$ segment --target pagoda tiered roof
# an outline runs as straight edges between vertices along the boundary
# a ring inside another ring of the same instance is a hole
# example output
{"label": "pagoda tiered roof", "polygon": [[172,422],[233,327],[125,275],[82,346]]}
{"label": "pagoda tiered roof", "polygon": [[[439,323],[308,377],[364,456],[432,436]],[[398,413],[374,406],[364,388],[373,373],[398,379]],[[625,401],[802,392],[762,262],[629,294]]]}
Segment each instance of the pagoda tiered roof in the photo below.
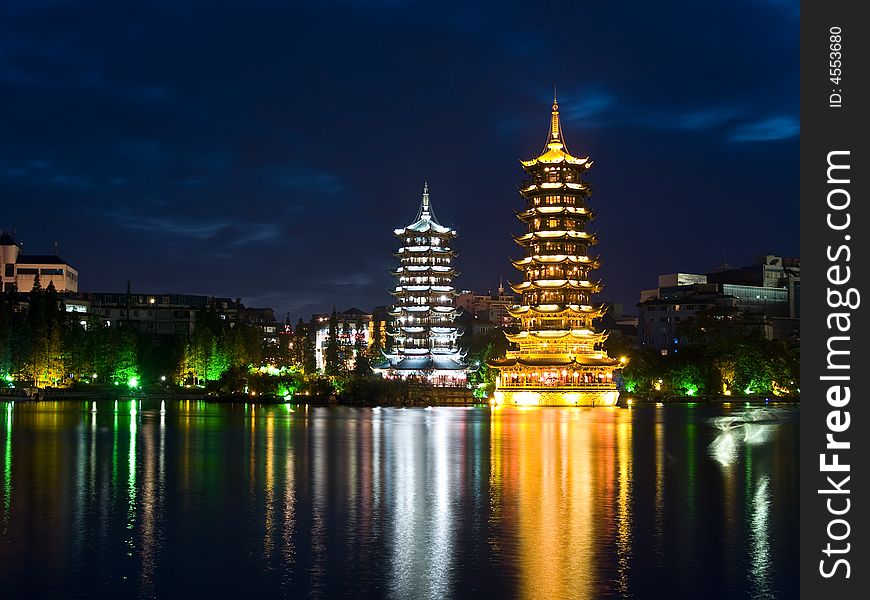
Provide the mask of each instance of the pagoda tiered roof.
{"label": "pagoda tiered roof", "polygon": [[510,306],[506,312],[519,321],[519,333],[504,333],[508,341],[518,345],[518,349],[508,352],[506,358],[486,361],[499,371],[493,400],[495,404],[579,405],[583,406],[612,405],[618,396],[613,372],[621,363],[609,357],[600,345],[608,338],[608,333],[597,329],[595,320],[607,312],[604,304],[591,304],[590,296],[601,290],[602,282],[591,280],[591,272],[600,267],[599,257],[587,255],[588,248],[598,243],[596,235],[586,231],[587,225],[594,217],[594,213],[585,203],[592,190],[584,180],[585,171],[593,164],[589,158],[573,156],[568,152],[562,133],[558,104],[554,98],[546,147],[540,156],[521,163],[528,176],[518,190],[526,202],[525,208],[515,212],[527,231],[513,238],[526,255],[511,262],[523,275],[524,281],[509,286],[521,297],[520,304]]}
{"label": "pagoda tiered roof", "polygon": [[584,231],[568,230],[539,230],[520,235],[514,237],[515,242],[522,245],[533,240],[550,241],[557,241],[565,239],[574,240],[584,240],[588,244],[595,244],[597,241],[595,235]]}
{"label": "pagoda tiered roof", "polygon": [[592,211],[586,207],[582,206],[577,207],[560,204],[555,205],[543,206],[535,206],[522,211],[516,211],[517,216],[521,221],[525,222],[533,218],[550,217],[570,215],[585,216],[591,219],[594,215]]}
{"label": "pagoda tiered roof", "polygon": [[430,354],[425,350],[425,355],[417,356],[403,356],[395,354],[388,354],[384,357],[390,362],[387,368],[395,369],[399,371],[410,371],[415,372],[435,370],[436,371],[464,371],[467,367],[463,355],[455,351],[449,354]]}
{"label": "pagoda tiered roof", "polygon": [[566,338],[593,343],[603,342],[609,334],[596,332],[590,329],[565,329],[563,330],[530,330],[522,331],[516,334],[505,333],[508,340],[515,343],[519,343],[530,340],[547,341],[561,340]]}
{"label": "pagoda tiered roof", "polygon": [[534,255],[511,261],[517,269],[522,270],[527,266],[531,264],[535,264],[545,266],[557,265],[567,263],[584,266],[590,269],[597,269],[600,265],[599,257],[591,258],[581,255],[569,255],[561,254],[559,255]]}
{"label": "pagoda tiered roof", "polygon": [[593,305],[563,304],[541,304],[539,305],[520,305],[512,307],[508,309],[509,314],[514,317],[519,318],[530,313],[534,313],[540,315],[547,315],[556,316],[566,313],[571,313],[577,315],[583,315],[593,317],[601,317],[606,311],[605,304]]}
{"label": "pagoda tiered roof", "polygon": [[449,276],[453,277],[457,275],[452,266],[446,265],[403,265],[391,271],[395,275],[421,276],[427,274],[432,274],[436,276]]}
{"label": "pagoda tiered roof", "polygon": [[526,183],[525,187],[519,188],[522,195],[534,195],[534,192],[549,192],[561,190],[567,190],[580,191],[589,189],[588,185],[583,183],[569,182],[543,182],[539,183]]}
{"label": "pagoda tiered roof", "polygon": [[509,284],[512,290],[518,294],[531,289],[545,290],[570,289],[581,290],[593,293],[601,290],[601,282],[593,282],[585,280],[561,279],[555,279],[551,280],[543,279],[527,281],[516,284]]}
{"label": "pagoda tiered roof", "polygon": [[424,245],[420,246],[404,246],[398,249],[393,255],[398,258],[403,258],[411,256],[415,257],[427,253],[436,253],[443,256],[448,256],[453,257],[457,255],[454,252],[450,247],[442,246],[435,246]]}

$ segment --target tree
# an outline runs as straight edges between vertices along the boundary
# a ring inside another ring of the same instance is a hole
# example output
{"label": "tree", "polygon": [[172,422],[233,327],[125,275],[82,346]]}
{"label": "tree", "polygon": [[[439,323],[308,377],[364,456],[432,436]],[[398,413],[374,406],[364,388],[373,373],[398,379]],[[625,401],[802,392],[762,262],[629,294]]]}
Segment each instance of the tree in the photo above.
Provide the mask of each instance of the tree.
{"label": "tree", "polygon": [[340,356],[340,349],[338,335],[338,320],[336,310],[334,306],[329,321],[327,345],[325,351],[325,371],[327,375],[337,376],[341,373]]}

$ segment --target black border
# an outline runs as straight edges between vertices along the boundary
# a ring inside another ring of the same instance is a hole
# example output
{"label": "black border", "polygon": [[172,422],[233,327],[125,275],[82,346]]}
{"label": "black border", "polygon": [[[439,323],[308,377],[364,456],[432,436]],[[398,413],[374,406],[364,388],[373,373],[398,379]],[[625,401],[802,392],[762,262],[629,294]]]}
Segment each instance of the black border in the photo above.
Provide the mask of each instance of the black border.
{"label": "black border", "polygon": [[[867,529],[867,485],[868,433],[867,387],[863,386],[862,376],[868,368],[866,347],[869,343],[866,313],[870,297],[867,282],[868,255],[864,237],[869,235],[867,180],[870,176],[867,156],[868,114],[870,110],[867,91],[870,23],[861,13],[867,14],[864,2],[839,0],[801,2],[801,82],[800,199],[801,205],[802,319],[801,344],[801,561],[801,597],[833,600],[869,597],[867,581],[870,568],[866,552],[870,539]],[[850,552],[841,556],[848,559],[852,572],[847,580],[842,565],[836,577],[824,578],[820,573],[820,559],[833,563],[822,551],[828,542],[827,525],[832,518],[824,504],[829,496],[818,492],[827,486],[826,475],[820,471],[820,454],[825,451],[829,407],[825,394],[831,382],[819,380],[826,373],[828,335],[827,316],[843,310],[851,313],[849,371],[851,398],[847,407],[852,421],[848,430],[837,437],[850,442],[852,447],[841,454],[841,462],[850,462],[850,510],[844,517],[850,522]],[[827,193],[836,186],[827,182],[828,152],[848,149],[851,176],[849,184],[851,224],[848,231],[834,231],[827,226]],[[851,266],[851,279],[844,287],[855,287],[862,294],[860,306],[856,310],[830,308],[827,301],[828,245],[835,249],[845,242],[851,247],[851,261],[838,264]],[[830,27],[842,28],[842,79],[838,86],[830,80]],[[832,109],[829,97],[836,87],[842,91],[842,107]]]}

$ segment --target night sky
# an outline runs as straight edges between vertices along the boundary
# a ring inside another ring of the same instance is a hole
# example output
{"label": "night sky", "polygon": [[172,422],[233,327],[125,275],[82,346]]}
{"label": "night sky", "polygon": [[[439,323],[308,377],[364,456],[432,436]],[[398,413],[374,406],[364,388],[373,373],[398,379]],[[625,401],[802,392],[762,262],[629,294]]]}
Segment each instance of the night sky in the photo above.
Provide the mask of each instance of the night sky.
{"label": "night sky", "polygon": [[458,229],[458,287],[495,292],[500,277],[519,279],[508,259],[522,255],[510,236],[522,230],[513,212],[523,206],[517,188],[524,175],[517,160],[537,156],[545,143],[554,82],[558,92],[568,150],[596,161],[589,173],[602,259],[603,300],[623,302],[630,313],[641,289],[654,287],[660,272],[707,272],[723,261],[738,267],[765,253],[798,255],[799,22],[798,1],[483,3],[332,2],[290,6],[290,2],[80,2],[20,0],[0,3],[0,228],[15,229],[26,253],[58,253],[80,270],[80,291],[112,291],[169,292],[241,297],[248,306],[269,306],[296,319],[313,312],[390,303],[393,229],[413,221],[426,179],[437,218]]}

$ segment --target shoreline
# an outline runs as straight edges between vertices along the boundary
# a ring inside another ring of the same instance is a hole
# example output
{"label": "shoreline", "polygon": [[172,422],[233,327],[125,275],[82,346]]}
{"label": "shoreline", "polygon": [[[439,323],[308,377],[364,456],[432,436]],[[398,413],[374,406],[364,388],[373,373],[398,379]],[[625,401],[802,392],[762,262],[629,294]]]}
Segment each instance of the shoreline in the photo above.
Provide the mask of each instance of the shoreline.
{"label": "shoreline", "polygon": [[[483,407],[489,405],[489,400],[476,398],[467,390],[452,388],[419,388],[406,395],[384,398],[368,398],[346,394],[319,396],[300,395],[285,399],[279,396],[217,395],[204,392],[193,392],[160,390],[137,393],[110,389],[90,390],[40,390],[36,393],[0,394],[0,401],[26,402],[104,400],[146,400],[203,401],[225,404],[239,403],[265,405],[297,405],[371,407]],[[676,405],[763,406],[773,404],[800,405],[800,397],[752,396],[743,397],[725,396],[705,396],[694,398],[658,396],[640,396],[620,397],[615,406],[621,408]]]}

